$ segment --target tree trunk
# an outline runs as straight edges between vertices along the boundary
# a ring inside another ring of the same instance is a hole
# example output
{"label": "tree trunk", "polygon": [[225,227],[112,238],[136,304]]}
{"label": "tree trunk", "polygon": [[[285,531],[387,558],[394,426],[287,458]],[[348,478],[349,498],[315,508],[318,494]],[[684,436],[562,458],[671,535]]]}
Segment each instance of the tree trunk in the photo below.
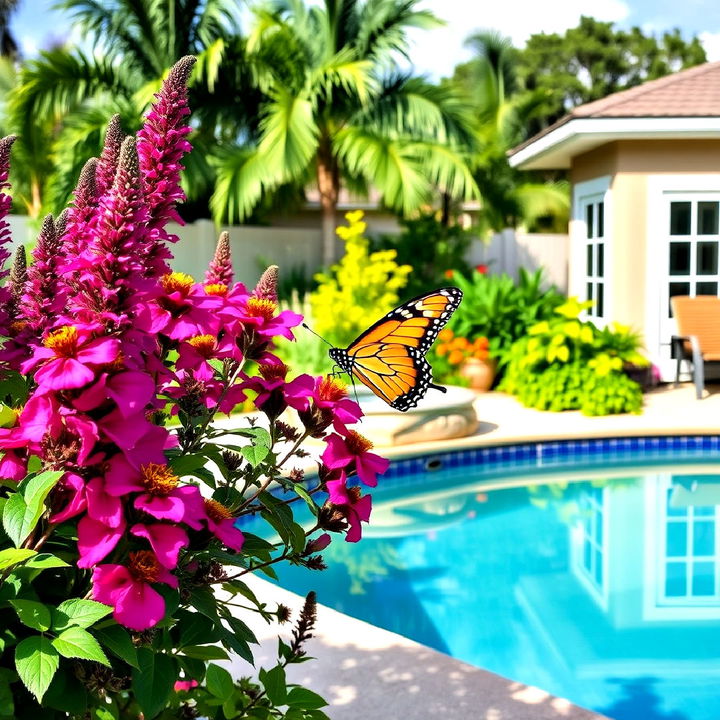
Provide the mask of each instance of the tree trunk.
{"label": "tree trunk", "polygon": [[322,215],[323,265],[328,268],[335,260],[336,235],[335,230],[337,222],[336,212],[339,190],[339,175],[336,163],[331,153],[328,140],[321,139],[318,153],[317,168],[317,179]]}

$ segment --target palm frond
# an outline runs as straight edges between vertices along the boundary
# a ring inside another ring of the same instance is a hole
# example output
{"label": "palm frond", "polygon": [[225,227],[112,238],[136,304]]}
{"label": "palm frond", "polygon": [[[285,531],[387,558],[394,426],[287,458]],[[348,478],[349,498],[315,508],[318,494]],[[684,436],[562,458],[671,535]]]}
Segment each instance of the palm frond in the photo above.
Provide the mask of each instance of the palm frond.
{"label": "palm frond", "polygon": [[257,150],[243,148],[231,147],[214,156],[211,161],[215,168],[216,175],[215,188],[210,200],[210,207],[214,221],[218,224],[240,222],[247,218],[260,200],[267,185],[268,172],[264,157]]}
{"label": "palm frond", "polygon": [[517,187],[516,192],[517,201],[522,211],[522,218],[525,224],[529,225],[542,217],[552,215],[562,220],[567,221],[570,209],[570,197],[569,184],[566,180],[553,183],[524,183]]}
{"label": "palm frond", "polygon": [[373,64],[368,60],[358,60],[352,48],[344,48],[310,73],[307,82],[307,88],[314,88],[326,97],[331,100],[334,88],[341,88],[346,94],[357,97],[361,104],[365,105],[377,89],[377,84],[372,74]]}
{"label": "palm frond", "polygon": [[260,125],[262,135],[258,149],[264,158],[270,181],[277,183],[286,181],[302,174],[317,151],[318,130],[314,119],[312,102],[306,97],[289,92],[283,88],[276,88],[273,92],[271,100],[263,106],[263,118]]}

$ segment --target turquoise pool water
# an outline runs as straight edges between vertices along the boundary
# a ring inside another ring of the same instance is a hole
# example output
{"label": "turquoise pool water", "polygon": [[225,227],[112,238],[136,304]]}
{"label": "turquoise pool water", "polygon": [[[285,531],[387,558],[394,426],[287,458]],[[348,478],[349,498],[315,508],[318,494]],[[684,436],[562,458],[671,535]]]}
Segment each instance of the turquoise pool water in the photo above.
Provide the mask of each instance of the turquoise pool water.
{"label": "turquoise pool water", "polygon": [[446,456],[424,459],[428,472],[398,471],[375,496],[374,516],[362,542],[354,545],[335,539],[324,554],[330,569],[318,574],[296,567],[279,568],[280,584],[299,593],[315,588],[322,603],[410,638],[469,663],[546,690],[620,720],[718,720],[720,709],[720,452],[699,450],[692,457],[665,451],[648,458],[644,467],[619,454],[580,458],[577,453],[557,453],[562,462],[516,463],[512,457],[484,466]]}

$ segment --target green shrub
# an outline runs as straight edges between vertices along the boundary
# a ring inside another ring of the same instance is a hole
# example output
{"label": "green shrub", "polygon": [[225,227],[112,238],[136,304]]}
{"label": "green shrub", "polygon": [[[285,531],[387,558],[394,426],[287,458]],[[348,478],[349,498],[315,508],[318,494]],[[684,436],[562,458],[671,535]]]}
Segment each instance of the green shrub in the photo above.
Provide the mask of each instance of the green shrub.
{"label": "green shrub", "polygon": [[396,251],[398,262],[413,267],[403,294],[408,299],[446,284],[450,270],[467,274],[471,270],[464,258],[473,238],[473,233],[458,225],[446,226],[438,220],[435,213],[425,213],[416,218],[398,220],[403,230],[397,235],[382,235],[374,241],[373,248],[381,250],[391,249]]}
{"label": "green shrub", "polygon": [[345,214],[349,225],[337,227],[337,234],[346,242],[346,251],[342,259],[327,272],[317,274],[318,288],[309,296],[314,330],[323,336],[335,346],[346,346],[369,326],[398,304],[398,291],[405,287],[411,266],[397,264],[395,250],[369,252],[369,240],[363,236],[367,225],[362,220],[363,213],[359,210]]}
{"label": "green shrub", "polygon": [[506,372],[498,388],[518,397],[525,406],[551,411],[578,410],[587,415],[603,415],[628,412],[637,413],[643,408],[641,387],[623,372],[626,365],[647,365],[648,361],[638,352],[641,340],[638,334],[623,326],[617,325],[599,329],[592,323],[578,320],[580,312],[590,306],[589,302],[581,303],[573,298],[556,308],[554,318],[536,324],[528,329],[528,334],[514,342],[509,352]]}
{"label": "green shrub", "polygon": [[458,335],[472,340],[485,335],[489,341],[490,356],[497,360],[499,371],[507,362],[507,355],[514,342],[526,335],[529,328],[540,321],[551,318],[555,309],[565,301],[565,297],[554,287],[544,290],[542,286],[542,270],[530,273],[521,267],[517,284],[506,274],[494,275],[484,274],[474,270],[468,278],[459,273],[454,274],[453,281],[464,293],[463,301],[450,322],[450,327]]}

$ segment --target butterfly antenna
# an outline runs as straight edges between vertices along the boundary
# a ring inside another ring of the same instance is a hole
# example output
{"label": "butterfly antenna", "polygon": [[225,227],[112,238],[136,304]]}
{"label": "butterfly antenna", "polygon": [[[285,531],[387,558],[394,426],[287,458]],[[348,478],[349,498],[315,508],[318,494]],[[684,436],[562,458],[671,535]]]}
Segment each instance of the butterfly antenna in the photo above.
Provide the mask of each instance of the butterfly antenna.
{"label": "butterfly antenna", "polygon": [[335,347],[332,344],[323,337],[313,330],[305,323],[303,321],[302,326],[304,328],[319,338],[324,342],[331,347]]}

